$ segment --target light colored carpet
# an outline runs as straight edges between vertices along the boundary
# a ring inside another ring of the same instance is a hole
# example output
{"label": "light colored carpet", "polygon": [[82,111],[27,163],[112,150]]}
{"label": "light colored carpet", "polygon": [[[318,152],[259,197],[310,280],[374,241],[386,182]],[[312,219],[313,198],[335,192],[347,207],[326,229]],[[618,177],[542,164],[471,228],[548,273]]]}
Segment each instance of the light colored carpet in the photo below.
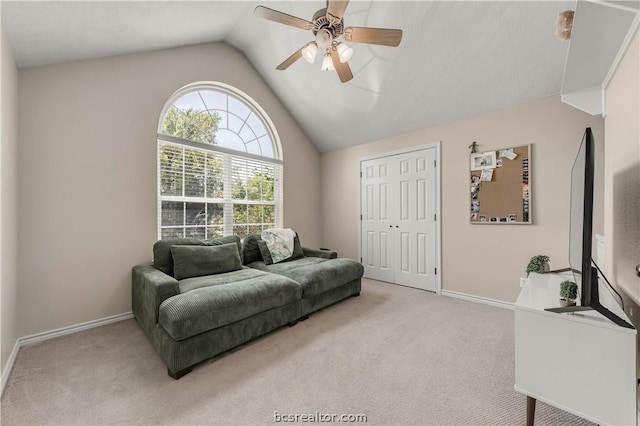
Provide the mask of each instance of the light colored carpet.
{"label": "light colored carpet", "polygon": [[[27,346],[21,349],[2,399],[1,424],[274,424],[274,414],[366,414],[367,424],[468,425],[525,425],[526,398],[514,391],[514,338],[513,311],[447,297],[409,288],[364,279],[362,294],[320,311],[292,328],[282,328],[236,350],[196,367],[193,372],[177,381],[167,376],[166,368],[133,319]],[[539,402],[536,415],[536,425],[587,425],[591,423]]]}

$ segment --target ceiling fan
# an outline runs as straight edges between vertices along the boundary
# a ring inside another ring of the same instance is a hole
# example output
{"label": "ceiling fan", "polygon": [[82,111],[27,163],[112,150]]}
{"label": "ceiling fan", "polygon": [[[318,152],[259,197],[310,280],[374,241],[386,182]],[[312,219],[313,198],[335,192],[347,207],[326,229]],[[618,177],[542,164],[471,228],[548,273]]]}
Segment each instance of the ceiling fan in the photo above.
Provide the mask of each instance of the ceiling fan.
{"label": "ceiling fan", "polygon": [[322,70],[336,70],[341,82],[346,82],[354,78],[347,62],[353,54],[353,49],[344,43],[336,40],[341,37],[350,42],[371,44],[397,47],[402,39],[402,30],[364,27],[344,27],[343,16],[350,1],[327,0],[327,7],[319,10],[315,13],[310,21],[300,18],[259,5],[254,11],[256,15],[262,18],[313,32],[315,37],[315,41],[310,41],[275,68],[279,70],[285,70],[301,57],[310,63],[314,62],[319,49],[323,55]]}

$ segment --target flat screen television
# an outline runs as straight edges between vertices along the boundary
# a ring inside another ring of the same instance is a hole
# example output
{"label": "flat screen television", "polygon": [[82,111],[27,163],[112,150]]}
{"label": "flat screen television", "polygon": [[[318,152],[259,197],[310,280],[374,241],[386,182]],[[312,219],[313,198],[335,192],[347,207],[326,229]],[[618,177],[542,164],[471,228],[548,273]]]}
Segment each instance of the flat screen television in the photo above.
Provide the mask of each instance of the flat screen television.
{"label": "flat screen television", "polygon": [[595,166],[595,149],[594,140],[591,128],[586,128],[582,141],[571,171],[570,229],[569,236],[569,258],[570,268],[580,291],[580,306],[552,308],[546,310],[559,313],[591,310],[595,310],[618,325],[629,328],[634,327],[601,304],[599,297],[599,270],[592,259],[593,223],[593,209]]}

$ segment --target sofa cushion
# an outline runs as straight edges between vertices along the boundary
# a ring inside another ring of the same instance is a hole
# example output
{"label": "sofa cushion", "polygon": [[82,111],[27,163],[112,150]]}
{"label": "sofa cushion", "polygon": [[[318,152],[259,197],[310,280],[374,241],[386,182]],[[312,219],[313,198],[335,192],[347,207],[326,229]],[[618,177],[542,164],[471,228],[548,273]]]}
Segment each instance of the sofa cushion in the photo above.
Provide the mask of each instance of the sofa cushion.
{"label": "sofa cushion", "polygon": [[297,302],[301,296],[301,288],[299,284],[283,276],[275,275],[257,271],[249,277],[243,270],[229,273],[228,279],[231,274],[238,274],[238,278],[244,273],[244,280],[205,286],[177,295],[165,300],[159,307],[159,323],[174,340],[180,341],[201,333],[233,323],[263,312]]}
{"label": "sofa cushion", "polygon": [[181,245],[177,245],[170,248],[172,254],[174,267],[174,275],[177,280],[193,277],[218,274],[242,269],[242,265],[236,243],[229,243],[215,246]]}
{"label": "sofa cushion", "polygon": [[181,280],[178,283],[179,293],[185,293],[199,288],[242,281],[264,275],[265,272],[243,266],[241,270],[213,275],[194,277]]}
{"label": "sofa cushion", "polygon": [[154,263],[153,261],[155,267],[165,273],[173,277],[173,260],[171,252],[171,247],[177,245],[196,245],[203,246],[220,245],[233,242],[239,245],[238,246],[239,250],[242,250],[242,245],[238,236],[233,235],[215,239],[207,240],[183,238],[160,240],[155,243],[153,247]]}
{"label": "sofa cushion", "polygon": [[267,265],[264,261],[260,260],[246,265],[251,268],[271,273],[281,274],[294,269],[326,262],[329,259],[317,257],[306,257],[289,262],[283,262],[276,264],[271,264]]}
{"label": "sofa cushion", "polygon": [[362,264],[348,258],[330,259],[311,257],[305,257],[295,260],[276,264],[268,265],[261,261],[255,262],[248,265],[249,267],[276,274],[285,276],[299,283],[302,287],[302,298],[309,298],[341,286],[362,277],[364,270]]}

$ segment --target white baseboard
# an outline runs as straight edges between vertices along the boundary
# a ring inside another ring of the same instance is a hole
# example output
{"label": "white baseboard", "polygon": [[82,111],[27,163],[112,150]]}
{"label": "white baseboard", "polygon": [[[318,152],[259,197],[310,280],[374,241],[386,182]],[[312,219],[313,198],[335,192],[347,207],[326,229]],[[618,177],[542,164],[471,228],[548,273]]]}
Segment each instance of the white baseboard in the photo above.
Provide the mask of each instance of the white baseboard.
{"label": "white baseboard", "polygon": [[6,384],[8,381],[10,374],[13,369],[20,347],[20,341],[21,340],[17,339],[8,360],[6,365],[2,373],[1,379],[0,396],[1,397],[4,391]]}
{"label": "white baseboard", "polygon": [[132,312],[127,312],[121,314],[57,329],[32,335],[18,338],[15,344],[8,361],[2,373],[0,395],[1,397],[12,371],[20,348],[29,344],[48,340],[62,336],[98,327],[133,318]]}
{"label": "white baseboard", "polygon": [[48,340],[65,335],[74,333],[93,328],[132,318],[133,318],[132,312],[125,313],[112,316],[79,324],[61,328],[24,337],[19,339],[21,346],[42,341]]}
{"label": "white baseboard", "polygon": [[453,291],[443,289],[441,294],[445,296],[457,298],[473,302],[487,304],[496,307],[512,310],[514,310],[514,304],[512,303],[502,301],[483,297],[461,293]]}

